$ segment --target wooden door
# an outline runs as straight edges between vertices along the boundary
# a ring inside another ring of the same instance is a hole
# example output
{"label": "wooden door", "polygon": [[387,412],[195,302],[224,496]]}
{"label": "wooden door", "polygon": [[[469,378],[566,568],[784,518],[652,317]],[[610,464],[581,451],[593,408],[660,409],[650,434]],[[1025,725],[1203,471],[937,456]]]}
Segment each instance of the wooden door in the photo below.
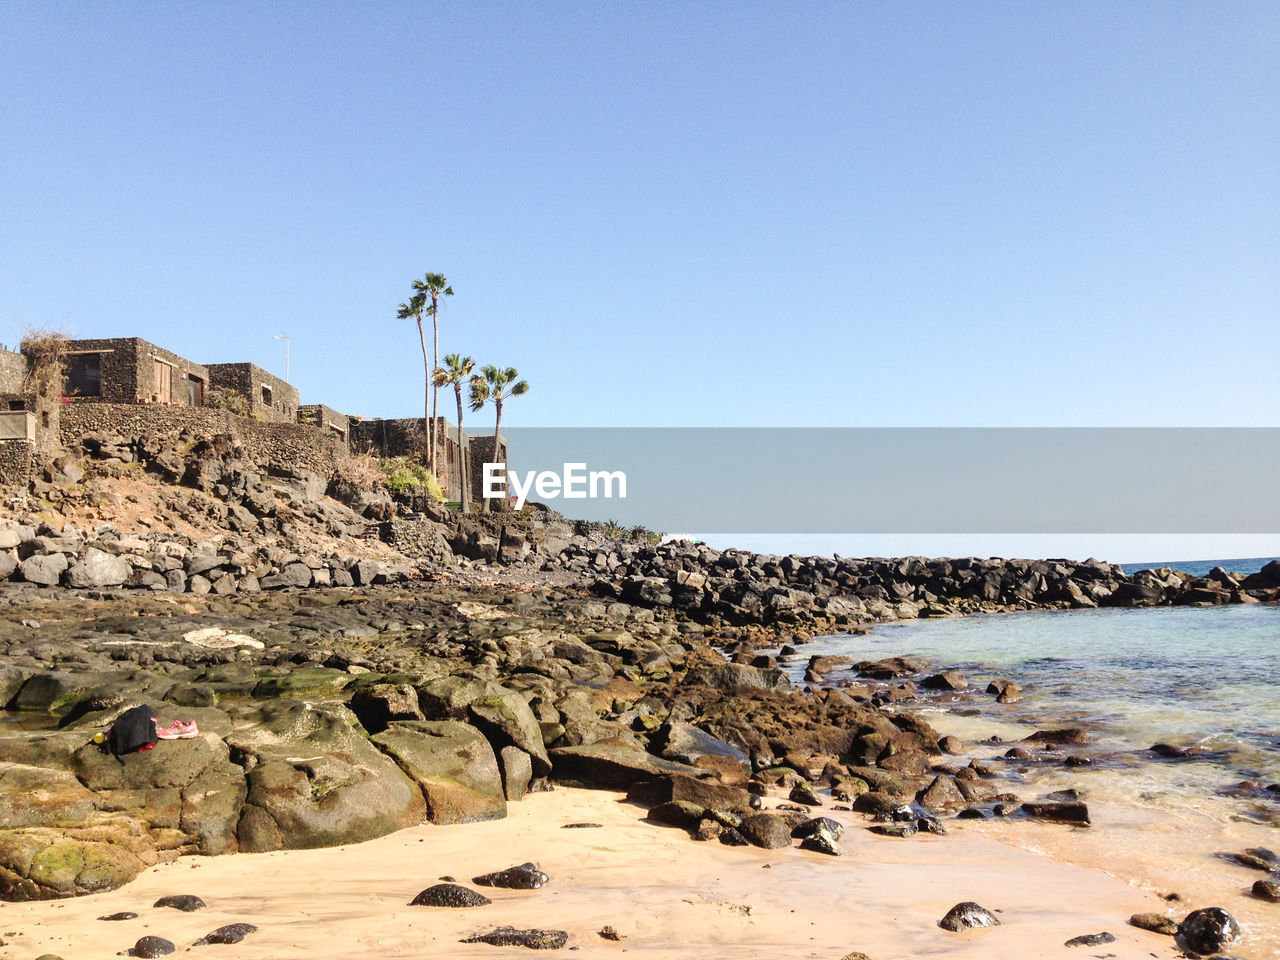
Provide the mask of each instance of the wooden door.
{"label": "wooden door", "polygon": [[172,367],[163,361],[155,360],[154,364],[156,389],[155,394],[157,402],[169,404],[172,400]]}

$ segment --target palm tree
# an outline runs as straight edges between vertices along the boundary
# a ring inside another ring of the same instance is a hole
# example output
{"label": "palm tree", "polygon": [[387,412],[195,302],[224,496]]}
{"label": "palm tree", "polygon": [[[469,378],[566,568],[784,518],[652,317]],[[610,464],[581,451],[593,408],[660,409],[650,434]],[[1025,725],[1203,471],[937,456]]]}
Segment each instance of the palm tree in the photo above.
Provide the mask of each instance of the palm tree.
{"label": "palm tree", "polygon": [[[438,303],[440,296],[453,296],[453,290],[442,273],[426,273],[423,279],[413,281],[413,288],[418,296],[422,296],[430,300],[429,312],[433,323],[433,349],[432,356],[436,358],[437,366],[439,362],[438,325]],[[430,425],[428,432],[428,465],[432,472],[436,472],[436,451],[437,386],[433,385],[431,390]]]}
{"label": "palm tree", "polygon": [[474,368],[474,361],[469,357],[462,357],[458,354],[449,354],[444,359],[444,366],[436,368],[433,378],[433,386],[440,387],[451,384],[454,388],[457,405],[457,419],[460,466],[460,508],[465,515],[469,510],[470,488],[468,477],[468,461],[465,435],[463,431],[463,410],[462,387],[464,381],[470,378]]}
{"label": "palm tree", "polygon": [[[426,383],[424,387],[424,427],[429,452],[431,445],[431,437],[434,432],[431,428],[432,424],[430,417],[430,389],[431,383],[430,368],[422,322],[422,317],[426,307],[426,294],[418,293],[411,297],[408,303],[399,303],[397,319],[415,319],[418,326],[426,376]],[[417,280],[414,284],[416,289]]]}
{"label": "palm tree", "polygon": [[[471,394],[470,405],[473,412],[479,411],[488,401],[494,404],[496,412],[493,453],[494,462],[498,462],[502,410],[504,402],[510,397],[523,395],[528,392],[529,386],[526,381],[518,380],[518,371],[514,368],[501,369],[490,364],[481,368],[481,374],[471,378],[470,384]],[[489,501],[485,500],[485,509],[489,510]]]}

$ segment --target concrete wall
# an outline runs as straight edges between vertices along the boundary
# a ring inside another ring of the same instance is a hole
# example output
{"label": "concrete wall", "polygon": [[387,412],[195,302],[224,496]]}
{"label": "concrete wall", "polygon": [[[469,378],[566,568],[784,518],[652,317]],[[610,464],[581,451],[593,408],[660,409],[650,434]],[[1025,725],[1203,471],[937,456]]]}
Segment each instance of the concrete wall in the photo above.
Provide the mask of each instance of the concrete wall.
{"label": "concrete wall", "polygon": [[310,470],[326,477],[330,476],[337,462],[348,457],[347,445],[309,426],[295,423],[274,423],[241,417],[225,411],[206,408],[144,406],[133,404],[84,403],[70,405],[62,410],[61,437],[64,444],[77,443],[85,434],[96,433],[118,434],[128,439],[149,436],[176,435],[184,430],[203,438],[227,433],[245,447],[249,458],[258,465]]}
{"label": "concrete wall", "polygon": [[300,392],[293,386],[251,363],[224,363],[208,365],[212,385],[235,393],[246,398],[249,404],[248,413],[261,420],[276,423],[297,424],[300,404]]}
{"label": "concrete wall", "polygon": [[[75,395],[69,386],[65,392],[76,402],[161,403],[176,406],[187,406],[191,398],[187,382],[194,380],[201,385],[195,396],[198,404],[201,391],[209,385],[210,374],[207,368],[139,338],[71,340],[68,345],[68,366],[77,355],[98,354],[101,390],[97,395]],[[169,394],[164,397],[158,365],[169,369]]]}

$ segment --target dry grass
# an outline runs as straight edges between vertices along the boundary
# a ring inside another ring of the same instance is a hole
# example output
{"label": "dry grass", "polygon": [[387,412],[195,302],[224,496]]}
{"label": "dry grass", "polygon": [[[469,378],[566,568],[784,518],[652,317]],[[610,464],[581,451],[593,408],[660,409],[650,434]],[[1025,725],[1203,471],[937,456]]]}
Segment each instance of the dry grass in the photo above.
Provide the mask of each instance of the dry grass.
{"label": "dry grass", "polygon": [[371,490],[385,484],[386,476],[377,458],[370,454],[366,453],[339,460],[335,466],[335,475],[359,490]]}
{"label": "dry grass", "polygon": [[66,378],[65,366],[71,339],[65,333],[27,328],[19,345],[20,351],[27,357],[27,375],[24,384],[24,393],[32,394],[52,400],[61,398]]}

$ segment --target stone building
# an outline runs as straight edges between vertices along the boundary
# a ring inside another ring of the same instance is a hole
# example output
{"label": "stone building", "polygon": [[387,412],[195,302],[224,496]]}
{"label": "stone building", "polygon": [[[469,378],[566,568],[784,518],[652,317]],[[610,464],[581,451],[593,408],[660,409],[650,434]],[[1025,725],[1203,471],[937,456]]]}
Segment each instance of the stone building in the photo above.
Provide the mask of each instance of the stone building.
{"label": "stone building", "polygon": [[212,387],[245,399],[247,403],[246,413],[249,417],[269,422],[284,423],[297,423],[300,404],[300,392],[293,386],[251,363],[221,363],[207,365]]}
{"label": "stone building", "polygon": [[348,442],[350,430],[349,417],[321,404],[308,404],[299,406],[297,418],[298,423],[313,426],[329,434],[333,435],[344,443]]}
{"label": "stone building", "polygon": [[[376,419],[360,420],[350,418],[350,445],[353,453],[369,453],[379,457],[421,457],[426,452],[425,418]],[[436,419],[439,454],[437,472],[447,496],[458,500],[461,490],[461,462],[458,428],[442,416]],[[493,446],[492,434],[475,435],[466,434],[472,497],[480,502],[481,465],[489,459]],[[504,461],[508,449],[504,440],[500,449]]]}
{"label": "stone building", "polygon": [[205,392],[210,384],[209,369],[139,338],[73,340],[68,343],[64,394],[71,402],[92,401],[123,403],[156,403],[166,405],[199,407],[204,405]]}

